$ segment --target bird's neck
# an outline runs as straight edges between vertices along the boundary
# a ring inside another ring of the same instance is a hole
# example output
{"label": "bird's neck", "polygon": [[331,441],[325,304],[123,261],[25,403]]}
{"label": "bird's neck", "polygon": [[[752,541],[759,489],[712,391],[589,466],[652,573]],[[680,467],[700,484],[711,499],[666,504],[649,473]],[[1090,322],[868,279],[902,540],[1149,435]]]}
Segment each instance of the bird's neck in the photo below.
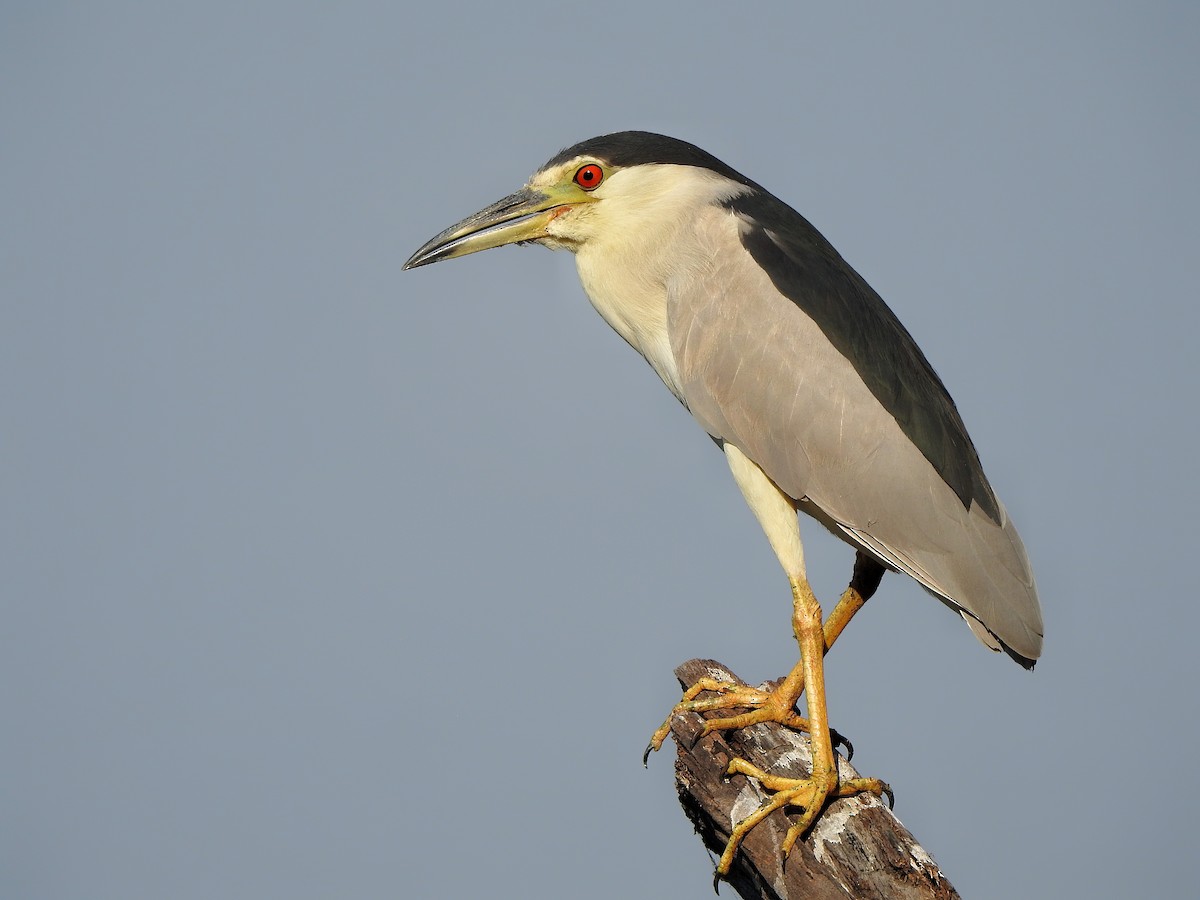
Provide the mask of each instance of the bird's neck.
{"label": "bird's neck", "polygon": [[605,321],[651,365],[667,387],[682,401],[679,375],[671,350],[668,333],[667,286],[668,272],[651,256],[643,254],[638,266],[632,267],[622,264],[622,248],[608,248],[592,244],[575,253],[578,271],[583,286],[593,306]]}

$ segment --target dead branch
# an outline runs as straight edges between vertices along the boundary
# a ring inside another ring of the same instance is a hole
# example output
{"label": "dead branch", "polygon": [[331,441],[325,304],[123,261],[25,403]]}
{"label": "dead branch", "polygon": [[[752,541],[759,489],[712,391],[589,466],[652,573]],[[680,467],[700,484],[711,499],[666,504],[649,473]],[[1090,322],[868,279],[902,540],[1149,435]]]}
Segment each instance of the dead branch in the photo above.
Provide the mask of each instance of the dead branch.
{"label": "dead branch", "polygon": [[[776,811],[750,832],[735,859],[728,883],[746,900],[847,900],[959,900],[959,896],[933,860],[879,798],[868,794],[837,800],[825,810],[808,836],[784,859],[779,849],[792,818],[785,810]],[[809,775],[811,758],[807,736],[778,725],[760,724],[744,729],[701,737],[702,714],[689,713],[674,715],[671,729],[677,745],[676,784],[681,804],[708,849],[719,856],[729,837],[732,822],[745,818],[769,795],[757,782],[738,774],[727,780],[724,772],[731,757],[739,756],[769,772],[800,778]],[[689,660],[674,671],[685,689],[703,676],[737,682],[741,680],[719,663],[710,660]],[[839,755],[839,771],[842,778],[856,778],[858,773]],[[705,716],[727,715],[726,711]]]}

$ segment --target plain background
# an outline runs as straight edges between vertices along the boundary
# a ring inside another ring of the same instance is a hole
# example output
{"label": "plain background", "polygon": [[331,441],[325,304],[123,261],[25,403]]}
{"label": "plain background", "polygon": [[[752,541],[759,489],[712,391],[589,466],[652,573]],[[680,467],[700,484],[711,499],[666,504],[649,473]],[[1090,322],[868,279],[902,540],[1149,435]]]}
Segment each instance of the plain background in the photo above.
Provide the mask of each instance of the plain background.
{"label": "plain background", "polygon": [[[780,675],[794,662],[787,586],[716,450],[645,366],[588,307],[569,255],[514,247],[402,274],[404,259],[435,232],[513,189],[560,147],[606,131],[644,127],[694,141],[806,214],[897,310],[947,383],[1034,560],[1046,613],[1046,655],[1032,675],[981,648],[960,621],[902,577],[891,576],[829,660],[831,721],[855,741],[859,769],[894,785],[898,812],[966,898],[1184,896],[1194,891],[1196,713],[1197,295],[1195,286],[1200,16],[1194,3],[733,4],[5,3],[0,16],[0,890],[3,898],[710,897],[711,864],[674,801],[670,749],[641,769],[642,746],[678,695],[670,670],[688,656],[714,656],[752,681]],[[831,600],[849,577],[850,550],[803,522],[817,592]]]}

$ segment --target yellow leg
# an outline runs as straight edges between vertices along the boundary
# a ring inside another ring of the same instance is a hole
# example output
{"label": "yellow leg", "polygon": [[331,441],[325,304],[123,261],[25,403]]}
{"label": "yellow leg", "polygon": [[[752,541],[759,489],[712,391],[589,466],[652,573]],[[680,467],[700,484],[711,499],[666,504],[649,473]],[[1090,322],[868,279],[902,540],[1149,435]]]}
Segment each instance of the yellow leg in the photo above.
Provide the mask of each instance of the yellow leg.
{"label": "yellow leg", "polygon": [[[808,778],[792,779],[769,776],[764,784],[775,792],[766,805],[732,827],[731,837],[718,865],[717,876],[726,875],[745,834],[773,810],[788,806],[803,808],[800,820],[788,832],[783,845],[785,852],[810,828],[830,798],[867,791],[878,795],[891,792],[884,783],[875,779],[855,779],[840,785],[826,710],[823,656],[878,584],[884,568],[860,552],[850,586],[824,626],[821,608],[807,581],[795,499],[788,495],[739,447],[728,442],[722,444],[732,474],[790,581],[793,598],[793,628],[802,659],[776,690],[769,692],[712,682],[703,687],[690,689],[685,704],[701,704],[704,709],[751,706],[746,714],[706,721],[706,731],[739,727],[767,720],[807,729],[812,749],[812,770]],[[768,775],[736,758],[729,763],[728,774]],[[794,705],[807,687],[808,720],[802,720],[795,711]],[[724,693],[717,703],[695,699],[706,688]],[[655,734],[650,750],[662,744],[668,725]]]}
{"label": "yellow leg", "polygon": [[769,802],[733,827],[732,834],[717,867],[718,876],[727,875],[739,846],[747,833],[764,818],[776,809],[792,806],[804,809],[800,819],[789,828],[781,849],[786,855],[797,840],[809,830],[828,801],[833,798],[868,792],[878,795],[891,794],[887,785],[878,779],[861,778],[839,783],[836,758],[833,752],[826,705],[823,660],[825,645],[820,606],[806,580],[802,578],[791,578],[794,607],[793,623],[802,656],[800,667],[807,690],[808,723],[812,753],[812,771],[807,779],[794,779],[772,776],[739,759],[731,760],[727,774],[742,774],[758,778],[767,789],[775,791]]}
{"label": "yellow leg", "polygon": [[[738,715],[706,720],[703,733],[739,728],[763,721],[770,721],[808,732],[808,721],[796,713],[794,708],[804,690],[806,676],[802,659],[774,691],[713,679],[701,679],[691,686],[652,737],[643,756],[644,764],[650,753],[660,749],[670,731],[672,717],[681,712],[701,712],[747,706],[752,711]],[[822,627],[823,652],[828,652],[849,622],[877,589],[884,570],[875,560],[860,551],[857,555],[851,582]],[[698,700],[696,696],[705,691],[718,693],[717,697]]]}

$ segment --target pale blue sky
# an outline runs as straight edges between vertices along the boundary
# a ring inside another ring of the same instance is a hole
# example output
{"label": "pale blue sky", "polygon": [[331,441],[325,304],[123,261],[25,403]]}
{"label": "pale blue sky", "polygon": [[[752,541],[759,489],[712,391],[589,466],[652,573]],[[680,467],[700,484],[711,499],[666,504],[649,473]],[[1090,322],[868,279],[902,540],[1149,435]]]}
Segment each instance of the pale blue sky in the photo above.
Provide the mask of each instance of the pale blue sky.
{"label": "pale blue sky", "polygon": [[[829,658],[831,721],[855,742],[859,769],[893,784],[899,814],[967,898],[1183,896],[1193,888],[1198,610],[1190,565],[1196,542],[1196,242],[1200,15],[1193,4],[728,4],[450,4],[55,4],[8,4],[0,14],[0,475],[0,896],[7,898],[710,897],[710,864],[673,798],[671,750],[641,769],[640,750],[677,695],[670,670],[688,656],[715,656],[752,681],[781,675],[794,661],[786,583],[711,442],[586,303],[569,256],[523,247],[401,274],[407,255],[441,228],[508,192],[564,144],[623,127],[660,131],[695,142],[775,192],[811,219],[896,310],[944,378],[1031,553],[1046,609],[1046,654],[1033,674],[983,650],[952,614],[894,574]],[[846,583],[851,552],[802,522],[817,591],[830,598]]]}

